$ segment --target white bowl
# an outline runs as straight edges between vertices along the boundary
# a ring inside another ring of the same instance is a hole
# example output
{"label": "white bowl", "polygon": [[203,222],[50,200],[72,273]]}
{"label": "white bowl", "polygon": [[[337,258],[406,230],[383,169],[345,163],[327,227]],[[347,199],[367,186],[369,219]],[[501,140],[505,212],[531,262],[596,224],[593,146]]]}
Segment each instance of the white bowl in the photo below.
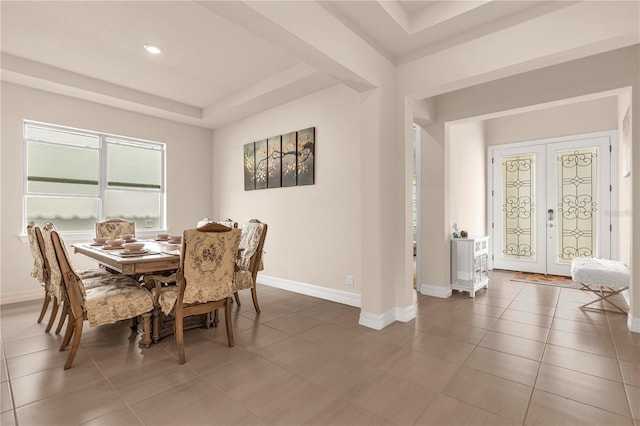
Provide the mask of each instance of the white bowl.
{"label": "white bowl", "polygon": [[132,251],[139,251],[143,249],[145,245],[145,243],[140,243],[135,242],[131,243],[125,243],[124,245],[125,249]]}
{"label": "white bowl", "polygon": [[111,239],[106,241],[107,245],[111,246],[112,247],[118,247],[123,245],[124,244],[124,240],[120,239]]}

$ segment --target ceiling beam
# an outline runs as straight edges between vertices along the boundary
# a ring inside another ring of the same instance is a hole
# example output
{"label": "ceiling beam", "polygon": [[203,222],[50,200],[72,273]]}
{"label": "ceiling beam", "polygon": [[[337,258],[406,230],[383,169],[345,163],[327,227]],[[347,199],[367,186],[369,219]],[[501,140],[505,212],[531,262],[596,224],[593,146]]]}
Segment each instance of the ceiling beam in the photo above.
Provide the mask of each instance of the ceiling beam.
{"label": "ceiling beam", "polygon": [[378,72],[382,66],[393,64],[354,33],[318,3],[312,1],[304,2],[244,2],[240,1],[228,2],[201,2],[202,6],[286,50],[321,72],[361,93],[365,92],[378,86],[379,80]]}

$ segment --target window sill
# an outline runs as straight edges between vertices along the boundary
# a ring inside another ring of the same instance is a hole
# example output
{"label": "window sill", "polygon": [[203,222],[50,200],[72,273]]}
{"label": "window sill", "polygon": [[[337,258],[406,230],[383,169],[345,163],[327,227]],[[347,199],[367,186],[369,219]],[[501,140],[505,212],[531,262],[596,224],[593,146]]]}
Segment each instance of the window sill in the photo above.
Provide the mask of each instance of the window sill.
{"label": "window sill", "polygon": [[[61,231],[60,233],[65,242],[69,243],[82,242],[92,241],[95,236],[95,232],[81,232]],[[165,229],[156,229],[154,230],[147,230],[136,232],[136,237],[143,239],[150,239],[155,237],[159,233],[165,233],[169,232]],[[23,233],[24,234],[17,235],[22,243],[28,243],[28,239],[27,235]]]}

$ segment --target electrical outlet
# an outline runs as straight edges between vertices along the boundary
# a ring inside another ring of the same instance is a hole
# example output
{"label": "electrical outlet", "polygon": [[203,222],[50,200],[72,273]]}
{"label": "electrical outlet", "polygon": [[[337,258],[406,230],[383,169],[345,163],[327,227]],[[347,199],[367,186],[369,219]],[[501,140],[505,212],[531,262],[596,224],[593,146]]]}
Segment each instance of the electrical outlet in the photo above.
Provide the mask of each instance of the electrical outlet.
{"label": "electrical outlet", "polygon": [[353,286],[354,284],[354,279],[353,275],[347,275],[346,278],[346,285],[349,286]]}

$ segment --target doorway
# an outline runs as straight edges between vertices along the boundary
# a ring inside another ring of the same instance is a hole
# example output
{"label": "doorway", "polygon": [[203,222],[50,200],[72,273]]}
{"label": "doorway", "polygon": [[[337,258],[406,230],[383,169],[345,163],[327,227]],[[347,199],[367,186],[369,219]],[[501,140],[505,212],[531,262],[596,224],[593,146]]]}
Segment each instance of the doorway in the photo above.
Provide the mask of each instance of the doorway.
{"label": "doorway", "polygon": [[591,134],[549,139],[489,147],[491,189],[489,199],[493,248],[492,259],[494,268],[537,273],[569,276],[571,262],[574,257],[611,257],[612,235],[612,221],[611,208],[614,191],[611,181],[616,136],[615,132],[601,132]]}

